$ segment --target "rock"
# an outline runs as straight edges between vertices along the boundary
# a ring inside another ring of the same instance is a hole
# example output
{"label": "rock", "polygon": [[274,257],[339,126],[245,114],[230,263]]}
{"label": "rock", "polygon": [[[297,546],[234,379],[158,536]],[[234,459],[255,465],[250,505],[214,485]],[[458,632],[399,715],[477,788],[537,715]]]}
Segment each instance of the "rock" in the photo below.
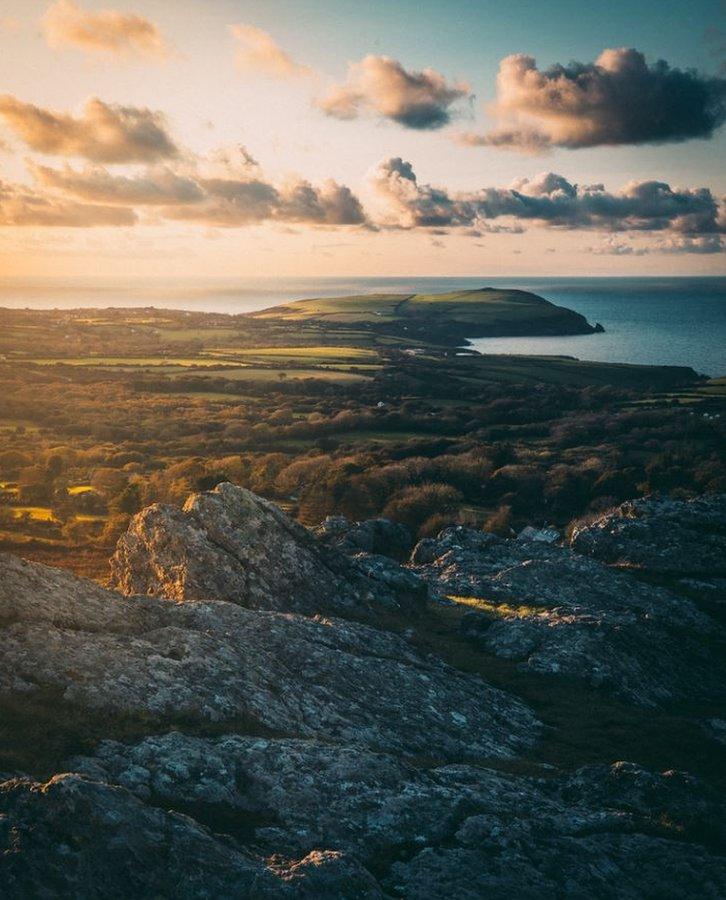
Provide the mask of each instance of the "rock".
{"label": "rock", "polygon": [[353,558],[359,567],[364,571],[368,578],[380,583],[393,592],[400,602],[404,601],[412,608],[424,606],[428,598],[428,586],[425,580],[410,569],[402,566],[387,556],[364,553],[357,553]]}
{"label": "rock", "polygon": [[6,625],[0,631],[0,691],[32,694],[53,688],[72,704],[114,714],[141,716],[149,723],[246,721],[248,728],[343,742],[408,755],[424,754],[439,759],[476,759],[491,756],[512,756],[535,741],[539,725],[527,706],[479,678],[457,672],[433,657],[422,657],[403,638],[364,625],[335,619],[311,619],[299,615],[251,610],[227,602],[171,602],[151,596],[124,597],[73,576],[0,553],[0,617]]}
{"label": "rock", "polygon": [[557,543],[562,539],[562,535],[557,529],[548,527],[546,528],[535,528],[531,526],[527,526],[518,534],[518,540],[527,541],[538,541],[551,544]]}
{"label": "rock", "polygon": [[[676,898],[691,896],[718,898],[726,892],[726,859],[720,850],[701,843],[712,821],[723,822],[723,807],[701,786],[680,773],[652,774],[631,764],[618,763],[611,767],[595,766],[577,771],[572,776],[544,781],[486,772],[470,814],[462,823],[446,846],[428,846],[407,860],[393,864],[386,884],[402,897],[430,900],[489,897],[546,900],[590,897],[638,900],[643,897]],[[450,766],[451,777],[460,778],[465,773]]]}
{"label": "rock", "polygon": [[373,866],[377,859],[416,846],[443,842],[454,832],[467,806],[469,789],[394,757],[357,748],[302,740],[253,738],[231,735],[211,740],[173,733],[148,738],[132,746],[109,741],[101,743],[94,757],[71,760],[71,767],[91,778],[124,786],[142,800],[153,800],[178,809],[228,810],[219,819],[242,831],[248,822],[257,823],[247,838],[268,853],[277,852],[296,857],[321,847],[334,848]]}
{"label": "rock", "polygon": [[[386,555],[327,547],[255,496],[226,486],[191,499],[184,512],[158,506],[137,518],[115,557],[115,578],[130,594],[115,593],[66,573],[0,553],[0,705],[24,703],[40,716],[48,704],[63,704],[77,755],[54,767],[65,773],[47,776],[48,753],[23,752],[31,775],[0,775],[0,896],[15,900],[31,897],[295,900],[507,898],[718,898],[726,896],[726,819],[723,793],[680,771],[651,772],[632,763],[599,764],[564,772],[551,765],[561,734],[539,764],[536,745],[543,729],[530,708],[517,698],[414,648],[413,642],[355,619],[380,609],[385,596],[419,609],[428,586],[437,596],[466,598],[468,612],[411,620],[417,634],[430,622],[448,642],[452,620],[473,646],[463,649],[463,659],[495,653],[531,672],[569,675],[645,707],[723,699],[722,628],[685,597],[638,579],[629,572],[547,541],[502,538],[458,527],[418,544],[407,567]],[[691,704],[693,730],[709,753],[723,743],[726,719],[714,708],[705,713]],[[710,574],[680,576],[692,591]],[[317,610],[340,608],[346,616],[314,615]],[[48,720],[51,744],[58,710]],[[99,742],[96,722],[109,728]],[[170,599],[145,592],[171,590]]]}
{"label": "rock", "polygon": [[124,789],[71,774],[57,775],[44,785],[23,778],[0,784],[0,882],[4,899],[21,900],[31,897],[120,898],[247,898],[347,897],[378,898],[383,896],[372,876],[358,863],[340,853],[314,853],[301,860],[269,864],[227,839],[213,834],[187,816],[146,805]]}
{"label": "rock", "polygon": [[510,540],[464,528],[446,529],[436,540],[421,541],[412,554],[413,568],[442,597],[480,598],[479,610],[467,613],[461,623],[462,632],[489,652],[518,662],[522,668],[535,673],[562,675],[578,679],[629,701],[650,707],[683,701],[723,702],[726,698],[726,677],[721,663],[723,630],[688,600],[565,548],[538,541]]}
{"label": "rock", "polygon": [[361,552],[387,556],[397,560],[403,560],[407,558],[413,546],[413,541],[410,531],[405,525],[393,522],[385,518],[378,518],[357,522],[350,522],[345,516],[329,516],[313,530],[314,534],[327,545],[337,547],[345,553],[354,554]]}
{"label": "rock", "polygon": [[701,496],[685,502],[667,498],[649,497],[627,502],[597,518],[594,522],[576,527],[571,535],[571,546],[575,550],[608,563],[632,567],[654,574],[684,578],[726,578],[726,494]]}
{"label": "rock", "polygon": [[422,770],[387,756],[314,742],[227,737],[205,740],[174,734],[144,740],[131,746],[108,742],[101,745],[95,758],[73,761],[88,777],[129,786],[138,797],[178,808],[227,807],[242,821],[258,823],[245,839],[265,853],[274,848],[291,858],[324,846],[375,871],[385,892],[406,898],[481,897],[642,897],[719,896],[726,884],[722,799],[696,779],[679,772],[653,773],[628,763],[584,767],[569,775],[538,777],[515,775],[462,764]]}
{"label": "rock", "polygon": [[111,584],[125,594],[151,594],[177,600],[227,600],[249,608],[300,612],[309,615],[326,613],[370,619],[381,606],[395,610],[410,601],[410,596],[399,597],[380,581],[371,580],[338,549],[320,544],[309,531],[289,518],[273,504],[244,489],[225,483],[211,491],[192,495],[181,510],[157,503],[134,516],[126,533],[120,539],[111,563]]}

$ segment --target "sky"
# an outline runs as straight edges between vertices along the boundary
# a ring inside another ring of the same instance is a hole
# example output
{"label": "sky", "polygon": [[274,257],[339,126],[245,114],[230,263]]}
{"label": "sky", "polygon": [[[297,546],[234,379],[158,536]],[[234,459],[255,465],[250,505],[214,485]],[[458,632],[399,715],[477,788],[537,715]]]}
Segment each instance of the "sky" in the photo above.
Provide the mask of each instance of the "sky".
{"label": "sky", "polygon": [[348,0],[0,0],[0,276],[92,276],[553,275],[725,274],[726,270],[726,8],[720,0],[599,2],[560,0],[355,2]]}

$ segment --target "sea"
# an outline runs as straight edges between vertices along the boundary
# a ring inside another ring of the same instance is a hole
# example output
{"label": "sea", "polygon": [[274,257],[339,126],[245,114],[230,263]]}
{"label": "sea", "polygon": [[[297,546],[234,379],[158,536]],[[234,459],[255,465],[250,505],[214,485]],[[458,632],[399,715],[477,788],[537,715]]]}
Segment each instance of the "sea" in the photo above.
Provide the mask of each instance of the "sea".
{"label": "sea", "polygon": [[63,279],[0,279],[0,307],[58,309],[130,306],[231,313],[248,312],[303,298],[350,295],[375,292],[432,293],[488,286],[528,290],[584,315],[591,323],[600,322],[605,333],[579,336],[475,339],[470,344],[482,353],[507,354],[565,355],[582,359],[625,363],[689,366],[712,377],[726,376],[726,277],[597,277],[481,277],[381,277],[146,279],[67,278]]}

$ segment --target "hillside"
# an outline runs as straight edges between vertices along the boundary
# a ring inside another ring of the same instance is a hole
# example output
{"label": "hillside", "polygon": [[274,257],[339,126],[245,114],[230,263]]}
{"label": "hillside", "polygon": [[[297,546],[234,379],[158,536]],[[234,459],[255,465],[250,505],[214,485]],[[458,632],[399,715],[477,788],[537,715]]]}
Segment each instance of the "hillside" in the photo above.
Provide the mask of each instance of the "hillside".
{"label": "hillside", "polygon": [[313,324],[338,328],[372,329],[376,331],[444,343],[460,343],[468,338],[503,336],[529,336],[587,334],[600,329],[589,324],[583,316],[567,308],[556,306],[538,295],[525,291],[483,288],[473,290],[436,294],[378,294],[333,298],[321,298],[302,300],[250,314],[253,318],[280,322]]}

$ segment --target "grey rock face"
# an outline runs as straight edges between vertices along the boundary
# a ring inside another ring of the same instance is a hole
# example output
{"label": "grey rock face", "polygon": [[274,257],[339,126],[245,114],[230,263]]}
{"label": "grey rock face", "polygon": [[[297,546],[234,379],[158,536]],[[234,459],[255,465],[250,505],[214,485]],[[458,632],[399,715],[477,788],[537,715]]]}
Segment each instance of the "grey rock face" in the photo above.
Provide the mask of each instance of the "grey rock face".
{"label": "grey rock face", "polygon": [[428,599],[429,594],[427,582],[409,568],[404,567],[388,556],[365,553],[357,553],[352,557],[358,566],[370,579],[383,585],[395,593],[398,598],[405,598],[411,607],[423,606]]}
{"label": "grey rock face", "polygon": [[559,542],[563,537],[558,530],[554,528],[537,528],[530,526],[526,526],[517,536],[518,540],[533,541],[539,541],[550,544]]}
{"label": "grey rock face", "polygon": [[[0,775],[0,897],[191,899],[264,898],[448,900],[462,898],[606,899],[726,897],[726,820],[723,796],[683,772],[652,773],[630,763],[589,766],[568,773],[535,763],[541,726],[527,705],[478,677],[455,670],[394,634],[351,620],[390,597],[419,603],[428,584],[436,595],[480,598],[461,620],[462,631],[480,651],[510,658],[532,672],[568,674],[645,706],[724,697],[720,626],[688,600],[590,557],[541,541],[507,540],[458,527],[417,545],[407,568],[387,556],[363,551],[346,558],[254,496],[226,486],[191,499],[185,512],[156,507],[138,517],[115,557],[116,580],[130,595],[115,593],[70,575],[0,553],[0,695],[27,698],[52,690],[74,709],[137,715],[147,736],[124,743],[106,739],[63,764],[64,773],[44,781]],[[692,726],[717,748],[725,721],[712,714]],[[512,760],[539,776],[508,773]],[[311,615],[333,607],[345,616]]]}
{"label": "grey rock face", "polygon": [[0,690],[27,693],[49,687],[60,690],[69,702],[96,709],[140,715],[152,721],[186,720],[199,723],[246,719],[262,729],[345,742],[404,754],[466,759],[513,755],[536,740],[539,725],[527,706],[476,677],[454,671],[435,658],[424,658],[397,636],[352,622],[250,610],[230,603],[189,601],[179,604],[149,596],[122,597],[78,578],[2,554],[0,558],[0,615],[9,622],[0,632]]}
{"label": "grey rock face", "polygon": [[372,580],[339,550],[322,545],[309,531],[285,515],[278,507],[244,489],[221,483],[213,491],[192,495],[181,510],[156,503],[134,517],[126,533],[120,539],[111,563],[111,584],[125,594],[150,594],[177,600],[227,600],[249,608],[300,612],[307,615],[325,613],[370,618],[380,606],[395,609],[411,601],[409,595],[400,596],[379,581]]}
{"label": "grey rock face", "polygon": [[726,885],[726,858],[719,852],[724,836],[717,827],[724,822],[722,801],[698,781],[680,773],[655,774],[628,763],[583,768],[568,776],[542,778],[524,777],[466,765],[440,767],[424,771],[386,756],[311,742],[227,737],[214,740],[190,738],[178,734],[148,739],[131,747],[107,741],[93,759],[73,761],[89,777],[124,785],[142,800],[151,797],[174,806],[204,803],[229,806],[243,821],[248,815],[257,825],[249,840],[264,851],[274,847],[291,857],[323,846],[358,860],[376,873],[385,892],[405,897],[638,897],[719,896]]}
{"label": "grey rock face", "polygon": [[[719,897],[726,886],[726,861],[722,855],[699,844],[697,834],[712,816],[722,817],[721,805],[689,778],[678,773],[651,774],[632,764],[584,768],[565,778],[542,781],[491,774],[485,783],[487,790],[478,809],[462,822],[452,843],[444,848],[428,847],[409,860],[392,866],[392,881],[406,898],[484,897],[567,898]],[[696,835],[695,842],[677,840],[685,834]],[[681,823],[670,830],[665,823]]]}
{"label": "grey rock face", "polygon": [[462,528],[446,529],[438,539],[421,541],[412,554],[413,568],[442,596],[478,598],[489,604],[482,613],[469,613],[462,624],[465,634],[499,656],[519,661],[522,667],[537,673],[566,675],[606,689],[624,699],[650,707],[675,701],[723,701],[726,697],[726,680],[721,663],[724,635],[722,629],[690,601],[661,588],[642,583],[629,574],[564,548],[537,541],[509,540]]}
{"label": "grey rock face", "polygon": [[336,546],[344,552],[350,554],[362,552],[387,556],[397,560],[404,560],[409,554],[414,543],[410,531],[405,525],[383,518],[372,519],[359,522],[350,522],[345,516],[328,516],[322,523],[313,529],[314,534],[323,542],[331,546]]}
{"label": "grey rock face", "polygon": [[347,897],[378,898],[383,896],[374,879],[359,863],[336,852],[314,853],[301,860],[279,860],[272,866],[227,839],[214,835],[191,818],[144,804],[125,789],[87,779],[75,774],[63,774],[43,785],[24,778],[0,784],[0,882],[3,898],[22,900],[32,897],[117,898],[246,898]]}
{"label": "grey rock face", "polygon": [[202,739],[174,733],[146,739],[130,747],[113,741],[101,744],[94,757],[71,760],[70,767],[96,780],[122,785],[143,800],[154,798],[177,808],[202,804],[227,808],[243,823],[248,820],[257,824],[249,839],[267,852],[303,855],[315,848],[330,847],[350,853],[367,864],[374,864],[379,855],[446,840],[463,816],[469,789],[383,753],[304,740],[250,738],[232,735],[217,739]]}
{"label": "grey rock face", "polygon": [[634,567],[652,573],[680,577],[704,577],[708,579],[726,575],[726,495],[708,495],[685,501],[649,497],[627,502],[600,517],[593,523],[574,528],[570,544],[577,552],[591,556],[608,563]]}

